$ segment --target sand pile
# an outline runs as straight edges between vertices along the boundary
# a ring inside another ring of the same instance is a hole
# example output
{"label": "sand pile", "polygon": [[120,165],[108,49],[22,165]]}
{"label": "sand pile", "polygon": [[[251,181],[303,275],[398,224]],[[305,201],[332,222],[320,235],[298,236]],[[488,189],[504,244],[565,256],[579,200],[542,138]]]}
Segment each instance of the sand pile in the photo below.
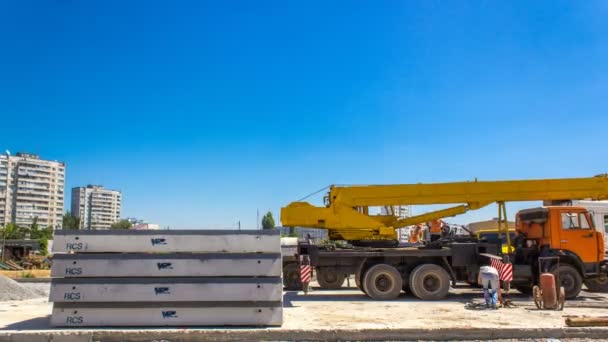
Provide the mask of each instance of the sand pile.
{"label": "sand pile", "polygon": [[28,288],[17,282],[5,276],[0,275],[0,301],[20,300],[31,299],[41,297],[41,293]]}

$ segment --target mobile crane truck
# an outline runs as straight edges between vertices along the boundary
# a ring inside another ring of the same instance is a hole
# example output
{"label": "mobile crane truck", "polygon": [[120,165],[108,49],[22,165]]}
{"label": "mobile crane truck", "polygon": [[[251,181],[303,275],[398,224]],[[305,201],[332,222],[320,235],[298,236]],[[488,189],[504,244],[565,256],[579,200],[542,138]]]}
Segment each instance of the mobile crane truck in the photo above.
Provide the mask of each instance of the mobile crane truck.
{"label": "mobile crane truck", "polygon": [[[281,222],[288,227],[306,227],[327,229],[329,238],[337,243],[323,244],[299,243],[298,256],[308,255],[319,279],[326,284],[342,284],[345,276],[354,275],[357,286],[370,297],[377,300],[394,300],[403,290],[423,300],[439,300],[447,295],[451,284],[459,282],[475,283],[481,260],[489,254],[499,256],[513,267],[512,286],[523,292],[530,292],[539,279],[539,257],[559,256],[559,263],[551,266],[547,271],[557,274],[568,299],[578,296],[583,283],[592,291],[608,292],[608,263],[604,258],[604,245],[603,234],[596,230],[591,215],[585,208],[573,206],[551,206],[519,211],[516,217],[517,237],[512,242],[507,231],[505,201],[551,201],[582,199],[599,200],[608,198],[608,175],[586,178],[500,181],[477,181],[429,184],[346,186],[331,186],[323,207],[317,207],[305,202],[294,202],[281,209]],[[400,247],[395,233],[398,228],[460,214],[492,204],[499,203],[499,241],[485,241],[470,237],[462,238],[448,237],[417,247]],[[393,215],[370,215],[370,207],[388,207],[402,205],[456,204],[460,205],[406,218],[399,218]],[[509,254],[503,254],[500,239],[502,232],[506,235]],[[286,279],[294,279],[288,274],[283,274]],[[291,267],[289,272],[297,271],[296,267]]]}

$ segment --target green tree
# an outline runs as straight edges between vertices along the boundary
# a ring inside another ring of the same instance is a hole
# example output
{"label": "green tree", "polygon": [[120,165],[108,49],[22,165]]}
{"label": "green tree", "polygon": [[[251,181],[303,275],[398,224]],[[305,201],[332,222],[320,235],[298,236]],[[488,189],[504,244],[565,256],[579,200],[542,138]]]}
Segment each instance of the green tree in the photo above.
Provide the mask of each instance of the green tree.
{"label": "green tree", "polygon": [[114,229],[127,229],[131,228],[132,224],[127,220],[123,219],[111,225],[111,228]]}
{"label": "green tree", "polygon": [[41,229],[38,224],[38,220],[36,216],[29,230],[29,235],[30,239],[37,240],[40,246],[40,252],[43,256],[47,254],[48,241],[53,238],[53,226],[49,226]]}
{"label": "green tree", "polygon": [[80,227],[80,219],[74,215],[69,211],[66,211],[63,216],[63,229],[79,229]]}
{"label": "green tree", "polygon": [[40,235],[40,231],[38,223],[38,218],[36,215],[33,220],[32,224],[29,229],[28,234],[30,239],[37,239],[39,236]]}
{"label": "green tree", "polygon": [[275,227],[275,222],[271,212],[270,211],[265,215],[264,215],[261,221],[262,227],[264,229],[274,229]]}
{"label": "green tree", "polygon": [[24,239],[25,237],[26,231],[27,230],[20,227],[13,223],[9,223],[4,227],[3,232],[3,238],[10,239]]}

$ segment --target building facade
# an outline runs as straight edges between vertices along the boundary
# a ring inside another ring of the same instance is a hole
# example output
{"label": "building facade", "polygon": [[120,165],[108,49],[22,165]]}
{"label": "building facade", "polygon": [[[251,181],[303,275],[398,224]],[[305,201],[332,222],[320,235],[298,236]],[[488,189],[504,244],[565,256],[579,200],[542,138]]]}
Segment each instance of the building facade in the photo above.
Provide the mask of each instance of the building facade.
{"label": "building facade", "polygon": [[71,213],[80,219],[80,229],[109,229],[113,223],[118,222],[120,218],[122,198],[121,192],[114,190],[106,189],[98,185],[88,185],[85,187],[76,187],[72,189]]}
{"label": "building facade", "polygon": [[14,156],[8,153],[0,155],[0,225],[4,226],[10,222],[25,227],[31,226],[36,221],[39,227],[44,228],[51,226],[56,229],[62,228],[62,221],[64,201],[65,177],[65,163],[57,161],[46,160],[40,159],[38,155],[23,153],[18,153]]}

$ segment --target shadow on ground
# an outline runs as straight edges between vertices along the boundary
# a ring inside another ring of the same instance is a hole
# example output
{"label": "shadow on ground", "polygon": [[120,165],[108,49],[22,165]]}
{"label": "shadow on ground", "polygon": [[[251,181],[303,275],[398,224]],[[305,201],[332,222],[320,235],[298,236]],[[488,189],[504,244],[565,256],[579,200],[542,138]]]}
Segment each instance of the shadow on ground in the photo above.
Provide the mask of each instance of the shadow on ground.
{"label": "shadow on ground", "polygon": [[50,329],[49,322],[50,324],[50,315],[35,318],[19,322],[16,322],[8,325],[4,328],[0,328],[0,332],[2,330],[46,330]]}

